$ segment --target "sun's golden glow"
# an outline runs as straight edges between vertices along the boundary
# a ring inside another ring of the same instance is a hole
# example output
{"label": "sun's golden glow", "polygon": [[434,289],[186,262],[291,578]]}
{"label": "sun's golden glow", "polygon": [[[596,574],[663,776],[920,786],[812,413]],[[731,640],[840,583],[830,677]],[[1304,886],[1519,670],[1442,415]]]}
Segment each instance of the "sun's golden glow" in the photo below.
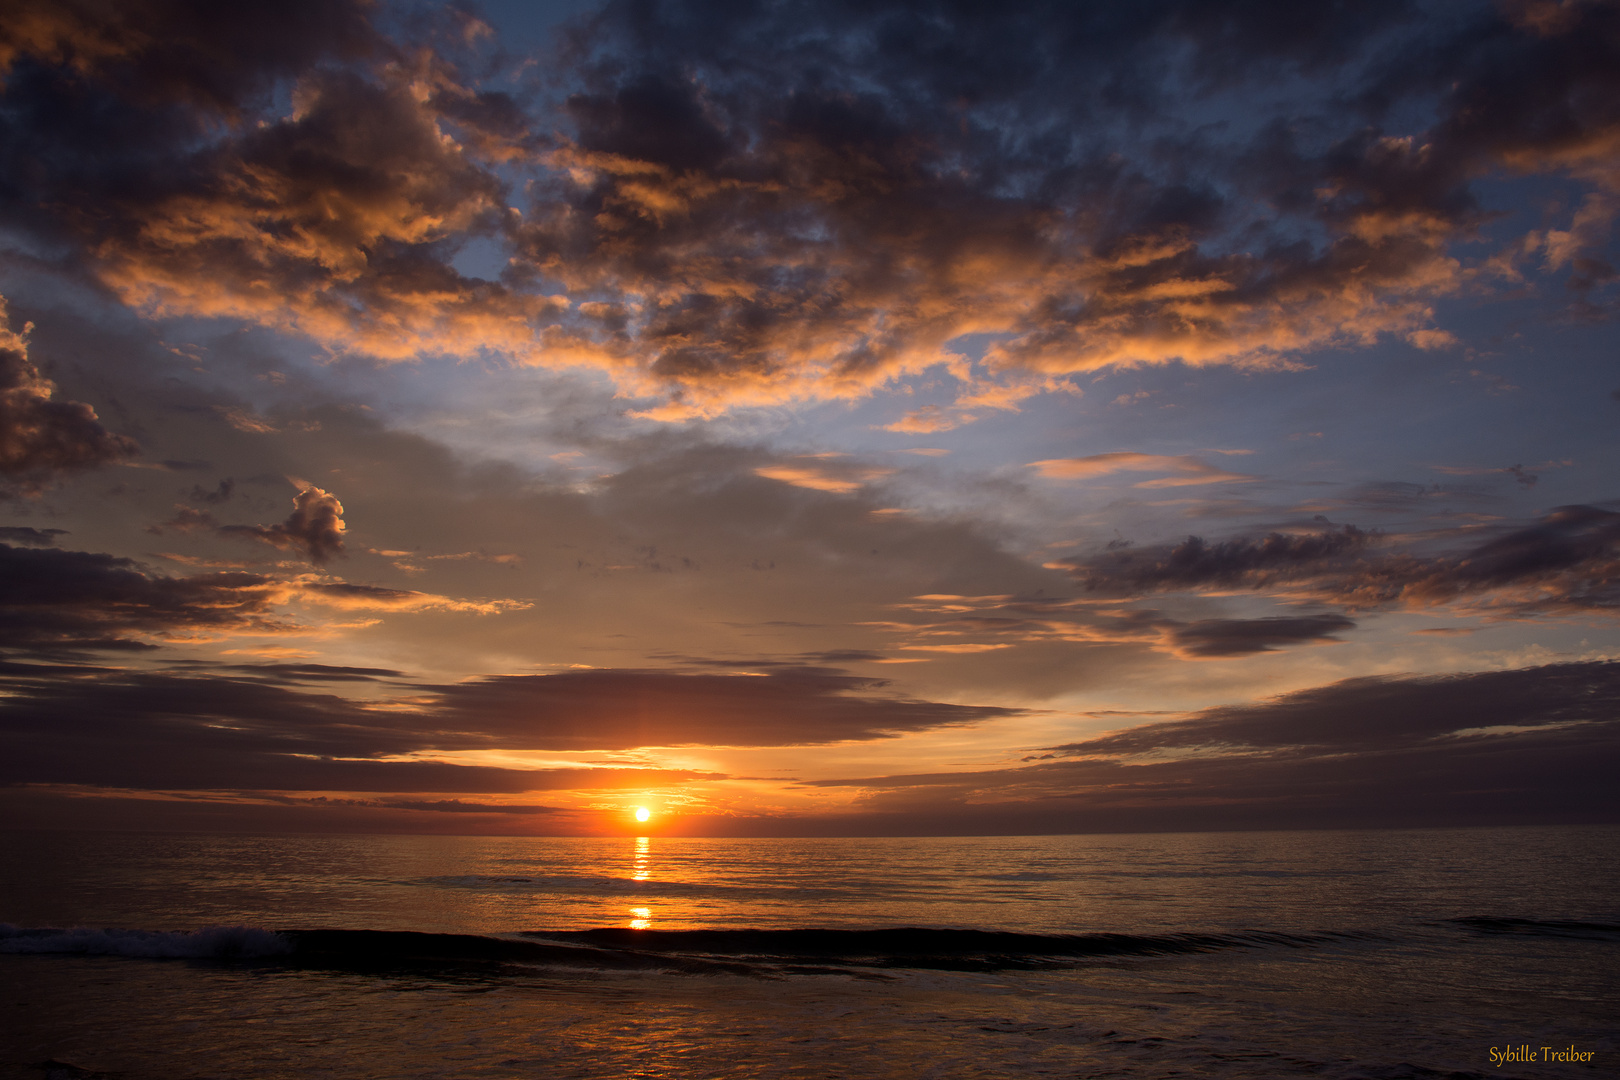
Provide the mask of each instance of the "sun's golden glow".
{"label": "sun's golden glow", "polygon": [[651,811],[645,807],[637,807],[634,814],[635,818],[638,822],[645,822],[649,820],[651,816]]}

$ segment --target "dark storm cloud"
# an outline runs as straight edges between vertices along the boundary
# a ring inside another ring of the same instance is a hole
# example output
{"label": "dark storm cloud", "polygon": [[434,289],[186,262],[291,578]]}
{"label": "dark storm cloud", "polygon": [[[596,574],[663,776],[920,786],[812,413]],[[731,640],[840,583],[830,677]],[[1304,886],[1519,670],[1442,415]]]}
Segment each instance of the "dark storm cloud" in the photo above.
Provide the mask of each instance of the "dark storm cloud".
{"label": "dark storm cloud", "polygon": [[1058,560],[1088,589],[1108,595],[1140,595],[1164,591],[1251,588],[1359,608],[1398,605],[1421,607],[1458,602],[1505,615],[1614,608],[1620,604],[1620,513],[1592,506],[1561,506],[1529,526],[1491,531],[1489,538],[1452,553],[1381,552],[1368,546],[1376,537],[1349,526],[1313,534],[1240,538],[1210,544],[1196,535],[1173,547],[1125,549],[1093,557]]}
{"label": "dark storm cloud", "polygon": [[809,782],[811,786],[868,788],[865,812],[923,819],[928,813],[993,831],[1019,820],[1038,830],[1468,824],[1514,821],[1602,821],[1620,816],[1613,771],[1620,763],[1620,663],[1579,663],[1497,672],[1353,679],[1260,702],[1205,710],[1189,719],[1147,725],[1049,749],[1042,763],[1015,769]]}
{"label": "dark storm cloud", "polygon": [[38,491],[62,473],[94,468],[126,459],[138,452],[134,441],[105,429],[91,405],[80,402],[57,400],[55,383],[44,377],[28,358],[27,341],[28,325],[18,334],[9,327],[4,297],[0,297],[0,498]]}
{"label": "dark storm cloud", "polygon": [[222,526],[216,530],[222,535],[257,539],[281,549],[300,552],[317,565],[321,565],[343,553],[345,526],[342,503],[334,496],[319,487],[304,486],[294,498],[294,510],[284,522],[271,526]]}
{"label": "dark storm cloud", "polygon": [[[1064,385],[1067,375],[1117,363],[1288,364],[1294,352],[1397,335],[1426,348],[1451,340],[1433,321],[1432,299],[1482,279],[1452,249],[1490,221],[1471,185],[1485,177],[1536,171],[1568,177],[1587,197],[1578,220],[1511,240],[1500,273],[1566,273],[1602,289],[1620,114],[1620,14],[1607,4],[1429,9],[1406,3],[1290,7],[1266,3],[964,3],[619,3],[583,23],[545,72],[554,100],[519,101],[475,86],[455,11],[396,42],[381,39],[363,6],[147,3],[119,9],[27,4],[1,47],[0,157],[13,227],[76,244],[86,267],[131,304],[154,314],[226,316],[310,335],[329,348],[389,358],[496,350],[534,364],[600,366],[629,391],[668,398],[646,414],[672,419],[741,404],[856,394],[941,361],[962,381],[958,399],[895,420],[897,430],[940,430]],[[451,265],[458,249],[481,236],[511,257],[499,282],[466,277]],[[943,348],[959,334],[1001,335],[977,368]]]}
{"label": "dark storm cloud", "polygon": [[459,750],[608,750],[677,745],[777,746],[867,739],[1012,715],[1017,710],[952,705],[874,696],[883,683],[822,670],[789,671],[761,677],[690,675],[611,670],[489,678],[445,686],[414,687],[404,702],[364,702],[294,688],[299,681],[369,681],[373,671],[312,666],[266,667],[227,668],[247,676],[100,671],[93,676],[79,669],[17,668],[6,681],[8,693],[0,703],[0,781],[182,790],[216,789],[495,792],[676,783],[713,775],[676,770],[554,768],[531,771],[397,759],[404,755]]}

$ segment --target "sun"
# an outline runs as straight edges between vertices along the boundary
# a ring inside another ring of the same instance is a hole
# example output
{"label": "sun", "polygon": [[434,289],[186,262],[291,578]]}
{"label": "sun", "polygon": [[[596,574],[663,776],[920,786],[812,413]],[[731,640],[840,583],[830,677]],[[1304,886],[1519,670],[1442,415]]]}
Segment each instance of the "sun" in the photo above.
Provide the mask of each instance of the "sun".
{"label": "sun", "polygon": [[651,816],[651,811],[645,807],[636,807],[634,814],[635,819],[639,822],[647,822]]}

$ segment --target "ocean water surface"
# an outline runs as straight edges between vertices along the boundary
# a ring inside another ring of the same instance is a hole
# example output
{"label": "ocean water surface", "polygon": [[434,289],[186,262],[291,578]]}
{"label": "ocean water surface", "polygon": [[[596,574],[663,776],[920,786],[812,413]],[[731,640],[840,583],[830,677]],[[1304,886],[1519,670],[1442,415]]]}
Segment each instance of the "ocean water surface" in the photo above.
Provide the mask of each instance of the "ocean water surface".
{"label": "ocean water surface", "polygon": [[1550,828],[1029,837],[764,840],[149,835],[145,834],[0,833],[0,1077],[245,1077],[1318,1077],[1335,1078],[1620,1076],[1620,826]]}

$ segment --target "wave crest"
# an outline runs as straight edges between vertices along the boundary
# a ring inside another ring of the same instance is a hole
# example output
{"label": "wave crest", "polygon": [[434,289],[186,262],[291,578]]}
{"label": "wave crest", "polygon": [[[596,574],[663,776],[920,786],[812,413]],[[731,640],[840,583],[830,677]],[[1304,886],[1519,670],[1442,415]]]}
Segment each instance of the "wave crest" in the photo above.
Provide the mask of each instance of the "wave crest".
{"label": "wave crest", "polygon": [[266,929],[246,926],[211,926],[192,931],[159,931],[83,928],[22,928],[9,924],[0,924],[0,953],[102,955],[147,958],[248,958],[284,955],[293,952],[293,943],[282,935]]}

